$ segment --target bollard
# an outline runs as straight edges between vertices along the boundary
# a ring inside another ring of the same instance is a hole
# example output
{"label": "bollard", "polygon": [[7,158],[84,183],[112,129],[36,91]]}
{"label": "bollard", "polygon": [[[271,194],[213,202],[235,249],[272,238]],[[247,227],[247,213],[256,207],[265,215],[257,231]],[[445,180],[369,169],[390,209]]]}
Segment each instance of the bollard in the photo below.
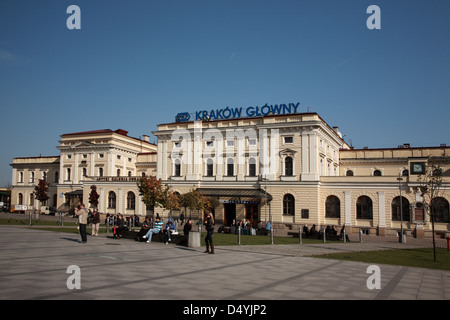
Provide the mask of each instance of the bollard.
{"label": "bollard", "polygon": [[64,213],[62,212],[60,213],[61,221],[61,226],[64,226]]}
{"label": "bollard", "polygon": [[110,217],[107,217],[106,220],[106,233],[109,233],[109,227],[110,221]]}
{"label": "bollard", "polygon": [[241,226],[238,226],[238,245],[241,245]]}
{"label": "bollard", "polygon": [[323,243],[326,243],[326,232],[324,231],[326,231],[324,227],[322,231],[323,235]]}
{"label": "bollard", "polygon": [[273,224],[270,229],[271,239],[271,243],[273,246],[274,242],[273,235],[274,237],[273,232],[274,234],[273,229]]}
{"label": "bollard", "polygon": [[299,244],[302,244],[302,230],[303,229],[299,228]]}
{"label": "bollard", "polygon": [[29,221],[29,225],[32,226],[32,212],[30,211]]}
{"label": "bollard", "polygon": [[363,234],[362,230],[360,228],[359,234],[360,232],[360,242],[362,243],[363,242],[362,238],[362,234]]}
{"label": "bollard", "polygon": [[343,241],[345,244],[346,240],[346,232],[344,228],[343,233]]}

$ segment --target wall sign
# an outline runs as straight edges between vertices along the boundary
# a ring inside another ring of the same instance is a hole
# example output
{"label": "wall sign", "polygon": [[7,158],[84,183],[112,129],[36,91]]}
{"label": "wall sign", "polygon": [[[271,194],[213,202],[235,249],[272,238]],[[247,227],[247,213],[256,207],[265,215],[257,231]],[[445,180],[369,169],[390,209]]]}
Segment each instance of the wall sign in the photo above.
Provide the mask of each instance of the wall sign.
{"label": "wall sign", "polygon": [[[299,102],[297,103],[282,104],[270,105],[266,104],[262,106],[251,106],[244,109],[243,107],[237,108],[233,108],[227,107],[223,109],[201,110],[195,112],[194,120],[197,121],[223,120],[245,118],[258,117],[270,115],[281,115],[298,113]],[[191,116],[188,112],[178,113],[176,117],[176,122],[185,122],[190,120]]]}

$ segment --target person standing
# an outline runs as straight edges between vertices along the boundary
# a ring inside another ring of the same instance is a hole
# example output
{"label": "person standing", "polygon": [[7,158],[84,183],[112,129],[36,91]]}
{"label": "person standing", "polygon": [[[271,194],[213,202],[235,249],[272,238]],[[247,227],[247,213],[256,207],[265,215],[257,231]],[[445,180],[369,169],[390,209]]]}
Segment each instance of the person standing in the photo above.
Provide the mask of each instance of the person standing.
{"label": "person standing", "polygon": [[92,236],[98,236],[99,227],[100,223],[100,215],[97,209],[94,209],[92,217]]}
{"label": "person standing", "polygon": [[[206,238],[205,236],[206,251],[203,253],[207,253],[214,254],[214,246],[212,237],[214,233],[214,219],[209,211],[206,215],[204,223],[207,233]],[[210,249],[209,249],[211,246],[211,252]]]}
{"label": "person standing", "polygon": [[87,224],[88,212],[85,207],[84,204],[80,204],[80,208],[75,208],[75,214],[78,216],[79,220],[79,230],[81,238],[81,243],[87,243],[87,237],[86,228]]}

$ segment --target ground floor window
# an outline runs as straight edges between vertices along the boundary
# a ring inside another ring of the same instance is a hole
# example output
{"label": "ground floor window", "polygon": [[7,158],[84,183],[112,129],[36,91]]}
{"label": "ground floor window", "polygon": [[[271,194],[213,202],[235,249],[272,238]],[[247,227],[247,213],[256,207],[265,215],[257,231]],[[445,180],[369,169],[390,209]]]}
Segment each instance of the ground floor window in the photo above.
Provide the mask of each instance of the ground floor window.
{"label": "ground floor window", "polygon": [[442,222],[446,223],[450,222],[449,215],[449,203],[445,198],[441,197],[436,197],[438,198],[434,198],[431,202],[431,212],[433,216],[435,222]]}
{"label": "ground floor window", "polygon": [[325,207],[325,217],[330,218],[339,218],[340,216],[340,201],[338,197],[334,196],[328,196],[326,200]]}
{"label": "ground floor window", "polygon": [[357,219],[373,219],[373,207],[372,200],[367,196],[360,196],[357,200],[356,206],[357,212]]}
{"label": "ground floor window", "polygon": [[108,195],[108,208],[115,209],[116,207],[116,194],[112,191],[110,191]]}
{"label": "ground floor window", "polygon": [[294,196],[290,194],[286,194],[283,198],[283,215],[294,215],[295,209],[295,201]]}
{"label": "ground floor window", "polygon": [[[392,211],[392,221],[398,221],[402,220],[405,221],[409,221],[410,219],[410,204],[408,200],[404,197],[401,198],[401,202],[402,212],[400,210],[400,197],[397,197],[393,199],[391,207]],[[403,219],[401,219],[401,214],[403,215]]]}

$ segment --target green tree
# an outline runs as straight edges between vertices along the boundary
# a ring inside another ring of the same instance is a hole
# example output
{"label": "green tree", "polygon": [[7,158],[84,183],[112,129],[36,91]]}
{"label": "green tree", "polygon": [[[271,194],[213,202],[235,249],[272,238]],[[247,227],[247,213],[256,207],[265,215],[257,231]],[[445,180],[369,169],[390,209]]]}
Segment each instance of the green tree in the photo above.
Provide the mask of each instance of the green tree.
{"label": "green tree", "polygon": [[436,201],[433,201],[442,195],[443,173],[443,166],[449,163],[449,157],[445,156],[439,157],[430,157],[426,166],[424,174],[419,176],[418,179],[420,186],[419,186],[424,205],[427,210],[427,214],[429,215],[432,226],[433,248],[434,261],[436,261],[435,227],[436,214],[441,208],[436,207]]}
{"label": "green tree", "polygon": [[170,191],[169,186],[162,184],[162,179],[157,179],[152,176],[147,176],[141,178],[139,182],[137,183],[139,192],[142,197],[143,202],[150,207],[160,207],[166,210],[180,209],[180,204],[178,196],[174,192]]}

